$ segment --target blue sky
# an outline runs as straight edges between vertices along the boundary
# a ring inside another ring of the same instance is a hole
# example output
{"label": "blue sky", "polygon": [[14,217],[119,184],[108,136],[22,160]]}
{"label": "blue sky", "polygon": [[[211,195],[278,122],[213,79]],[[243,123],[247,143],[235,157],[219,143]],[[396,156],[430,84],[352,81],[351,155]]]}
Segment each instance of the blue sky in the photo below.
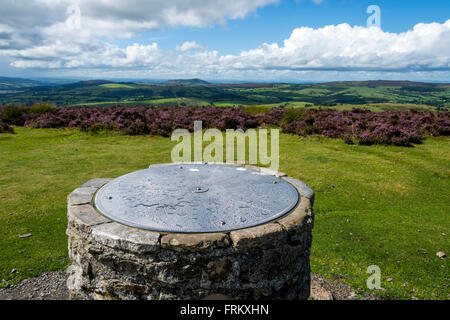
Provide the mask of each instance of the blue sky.
{"label": "blue sky", "polygon": [[[413,28],[419,22],[438,22],[443,23],[450,18],[450,1],[446,0],[429,1],[417,0],[364,1],[358,0],[325,0],[320,4],[316,4],[312,1],[304,0],[288,0],[261,8],[254,14],[250,14],[246,19],[228,20],[226,25],[201,28],[182,27],[174,28],[166,28],[162,30],[147,32],[140,34],[138,40],[143,43],[150,43],[157,38],[161,47],[168,50],[187,40],[205,44],[210,49],[218,50],[223,54],[237,54],[242,50],[246,50],[254,48],[265,42],[270,43],[276,42],[280,43],[290,35],[293,29],[302,26],[316,28],[346,22],[352,25],[365,26],[368,16],[366,10],[369,5],[375,4],[379,6],[382,12],[382,30],[390,32],[404,32]],[[135,39],[119,42],[121,45],[134,43]]]}
{"label": "blue sky", "polygon": [[[111,0],[103,1],[102,5],[84,0],[48,0],[44,7],[39,0],[24,1],[5,0],[4,13],[0,18],[0,75],[27,77],[145,78],[181,78],[198,77],[211,80],[312,81],[374,79],[397,79],[450,81],[450,0],[423,1],[413,0],[366,1],[346,0],[252,0],[236,0],[233,4],[217,0],[127,1],[127,5],[122,6]],[[378,5],[381,10],[381,30],[368,32],[364,30],[368,16],[366,10],[369,5]],[[68,20],[75,13],[66,9],[71,6],[78,8],[81,28],[68,27]],[[30,26],[24,25],[23,21],[30,21]]]}

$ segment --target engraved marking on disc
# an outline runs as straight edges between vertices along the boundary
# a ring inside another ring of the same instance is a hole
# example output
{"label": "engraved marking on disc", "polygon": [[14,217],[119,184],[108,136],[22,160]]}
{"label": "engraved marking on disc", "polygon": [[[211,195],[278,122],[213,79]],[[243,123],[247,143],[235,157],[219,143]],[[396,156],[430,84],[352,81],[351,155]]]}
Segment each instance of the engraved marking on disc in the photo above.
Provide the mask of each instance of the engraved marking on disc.
{"label": "engraved marking on disc", "polygon": [[206,164],[179,164],[151,168],[130,173],[113,180],[102,187],[97,193],[95,199],[95,206],[105,216],[115,221],[131,226],[155,231],[193,233],[230,231],[259,225],[276,219],[291,211],[298,204],[299,196],[297,190],[289,183],[271,175],[263,174],[251,169],[239,170],[235,166]]}

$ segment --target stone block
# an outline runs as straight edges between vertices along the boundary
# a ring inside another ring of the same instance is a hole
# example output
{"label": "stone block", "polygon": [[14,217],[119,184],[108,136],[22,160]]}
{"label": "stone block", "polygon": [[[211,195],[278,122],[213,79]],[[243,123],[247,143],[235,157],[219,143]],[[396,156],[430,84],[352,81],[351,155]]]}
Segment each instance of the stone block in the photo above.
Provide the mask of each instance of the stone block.
{"label": "stone block", "polygon": [[311,200],[307,198],[301,198],[299,205],[290,213],[277,220],[278,223],[290,234],[298,234],[307,231],[311,231],[313,228],[313,212],[311,204]]}
{"label": "stone block", "polygon": [[91,203],[94,195],[98,189],[97,187],[79,187],[71,193],[68,197],[68,204],[69,206],[74,205],[80,205],[87,204]]}
{"label": "stone block", "polygon": [[156,252],[160,250],[160,246],[159,241],[160,233],[130,227],[114,222],[111,223],[98,225],[93,227],[92,232],[92,238],[96,241],[111,248],[137,253],[139,254],[151,252]]}
{"label": "stone block", "polygon": [[161,240],[161,246],[166,249],[178,251],[185,251],[194,252],[214,249],[215,248],[223,248],[228,246],[230,242],[227,235],[224,233],[215,233],[193,234],[174,234],[168,234],[163,236]]}
{"label": "stone block", "polygon": [[112,221],[105,217],[104,217],[95,210],[92,205],[88,204],[83,205],[68,206],[68,228],[74,228],[88,234],[91,232],[93,226],[110,222]]}
{"label": "stone block", "polygon": [[302,197],[310,199],[312,206],[314,203],[315,195],[314,191],[310,188],[309,188],[307,184],[300,180],[289,177],[282,177],[283,180],[290,183],[295,187],[296,187],[301,196]]}
{"label": "stone block", "polygon": [[258,247],[262,248],[267,247],[271,247],[285,241],[286,236],[283,230],[279,224],[273,223],[269,223],[260,226],[244,229],[233,231],[230,234],[231,240],[233,241],[233,245],[238,249],[248,249]]}
{"label": "stone block", "polygon": [[81,187],[87,187],[100,188],[104,185],[112,180],[113,179],[107,178],[94,178],[83,184]]}

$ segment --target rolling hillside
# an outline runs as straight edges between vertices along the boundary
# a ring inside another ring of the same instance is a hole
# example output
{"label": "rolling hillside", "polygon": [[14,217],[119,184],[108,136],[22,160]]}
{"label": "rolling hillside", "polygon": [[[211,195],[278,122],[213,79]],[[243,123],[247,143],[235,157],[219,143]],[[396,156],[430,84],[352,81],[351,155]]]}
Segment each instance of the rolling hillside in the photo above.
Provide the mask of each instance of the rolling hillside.
{"label": "rolling hillside", "polygon": [[28,79],[16,78],[4,77],[0,77],[0,90],[16,90],[25,88],[41,86],[45,84],[44,83],[37,81]]}
{"label": "rolling hillside", "polygon": [[212,84],[199,79],[189,79],[185,80],[171,80],[161,83],[127,82],[116,82],[105,80],[97,80],[83,81],[59,85],[43,85],[32,80],[24,81],[17,80],[17,88],[2,91],[0,95],[0,105],[12,103],[30,105],[36,102],[45,101],[50,101],[60,106],[101,105],[107,106],[117,104],[136,105],[140,104],[151,105],[166,105],[170,104],[181,105],[191,104],[198,105],[234,106],[241,105],[274,105],[299,104],[310,107],[318,106],[331,107],[335,106],[382,105],[386,106],[390,104],[397,105],[407,104],[411,107],[418,106],[428,106],[432,109],[443,110],[450,108],[450,84],[409,82],[410,81],[388,81],[336,82],[312,84],[276,84],[258,83],[222,84]]}

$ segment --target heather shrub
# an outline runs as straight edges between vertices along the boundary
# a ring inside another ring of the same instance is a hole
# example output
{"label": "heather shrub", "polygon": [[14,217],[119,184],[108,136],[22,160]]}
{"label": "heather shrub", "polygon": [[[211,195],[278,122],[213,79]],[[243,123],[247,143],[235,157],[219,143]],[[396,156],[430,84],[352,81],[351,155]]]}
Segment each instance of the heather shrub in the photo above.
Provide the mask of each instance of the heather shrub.
{"label": "heather shrub", "polygon": [[259,114],[255,115],[255,118],[258,123],[263,126],[265,125],[274,126],[279,126],[283,117],[283,114],[288,110],[283,107],[279,107],[277,108],[273,108],[269,110],[266,114]]}
{"label": "heather shrub", "polygon": [[342,136],[343,141],[347,144],[352,145],[354,144],[354,137],[350,134],[347,133]]}
{"label": "heather shrub", "polygon": [[[217,128],[221,130],[232,129],[244,129],[271,126],[280,126],[284,132],[302,136],[317,135],[333,138],[339,138],[348,144],[372,145],[372,144],[408,146],[414,143],[420,143],[426,135],[437,136],[450,136],[450,112],[387,111],[383,112],[373,112],[367,109],[355,108],[351,110],[341,111],[330,109],[287,109],[282,107],[269,109],[266,113],[251,114],[244,108],[222,107],[146,107],[142,106],[132,107],[99,108],[95,107],[50,109],[41,113],[34,113],[25,109],[11,108],[5,113],[10,120],[4,122],[9,124],[22,125],[38,128],[48,128],[77,127],[89,132],[97,132],[101,130],[118,130],[124,134],[133,135],[149,134],[153,135],[170,136],[175,129],[187,129],[193,132],[194,126],[194,121],[203,121],[203,129],[212,128]],[[254,113],[258,109],[253,108]]]}
{"label": "heather shrub", "polygon": [[0,133],[12,133],[14,132],[13,128],[1,120],[0,121]]}
{"label": "heather shrub", "polygon": [[446,136],[450,135],[450,117],[448,112],[431,112],[397,111],[373,112],[367,109],[355,108],[349,111],[339,111],[331,109],[304,109],[298,114],[285,112],[283,116],[283,120],[280,122],[284,132],[291,133],[303,136],[314,135],[322,135],[327,137],[343,139],[345,143],[350,144],[357,143],[361,145],[368,145],[377,144],[386,145],[409,146],[414,143],[420,143],[426,135],[437,136]]}
{"label": "heather shrub", "polygon": [[25,124],[32,127],[41,128],[78,127],[85,131],[96,130],[95,128],[99,126],[103,129],[117,130],[130,135],[149,134],[165,136],[170,136],[175,129],[181,128],[193,131],[194,121],[203,121],[203,128],[217,128],[222,130],[229,129],[241,129],[256,128],[259,122],[251,115],[247,113],[241,108],[194,107],[114,107],[112,108],[64,108],[45,113],[37,117],[30,117]]}

